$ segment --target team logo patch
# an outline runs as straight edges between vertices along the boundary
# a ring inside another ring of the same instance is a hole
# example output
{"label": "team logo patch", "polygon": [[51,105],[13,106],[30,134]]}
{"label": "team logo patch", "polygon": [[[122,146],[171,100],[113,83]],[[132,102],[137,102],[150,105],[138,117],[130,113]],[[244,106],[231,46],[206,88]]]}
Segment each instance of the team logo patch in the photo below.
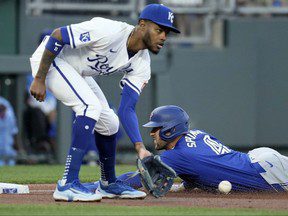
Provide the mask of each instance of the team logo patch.
{"label": "team logo patch", "polygon": [[90,37],[90,33],[89,32],[85,32],[85,33],[80,34],[80,39],[79,37],[80,41],[85,42],[87,42],[91,40]]}

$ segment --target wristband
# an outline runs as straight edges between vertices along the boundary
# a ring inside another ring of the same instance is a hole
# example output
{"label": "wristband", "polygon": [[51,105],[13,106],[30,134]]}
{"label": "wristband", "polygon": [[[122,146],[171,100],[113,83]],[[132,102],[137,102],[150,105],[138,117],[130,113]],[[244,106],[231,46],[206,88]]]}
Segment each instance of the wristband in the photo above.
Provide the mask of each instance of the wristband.
{"label": "wristband", "polygon": [[63,47],[64,46],[62,42],[58,40],[53,37],[50,36],[50,37],[45,47],[47,48],[45,49],[47,49],[54,54],[57,55],[59,54]]}

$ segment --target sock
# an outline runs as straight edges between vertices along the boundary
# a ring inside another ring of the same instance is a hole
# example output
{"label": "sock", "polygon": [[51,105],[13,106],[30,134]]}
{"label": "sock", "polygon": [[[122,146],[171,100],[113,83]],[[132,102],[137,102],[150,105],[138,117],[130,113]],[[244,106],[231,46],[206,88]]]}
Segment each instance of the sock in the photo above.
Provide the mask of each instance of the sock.
{"label": "sock", "polygon": [[72,143],[70,147],[66,161],[65,169],[62,180],[64,180],[66,184],[67,183],[73,182],[74,180],[79,179],[79,173],[83,158],[88,147],[92,143],[94,144],[93,134],[95,123],[96,125],[96,120],[93,119],[85,116],[77,116],[73,124],[72,133]]}
{"label": "sock", "polygon": [[113,135],[109,136],[106,136],[102,135],[95,131],[94,136],[95,134],[95,140],[97,148],[99,153],[99,157],[101,172],[101,177],[102,183],[107,184],[108,182],[108,184],[112,183],[116,181],[115,167],[116,159],[116,137],[117,133]]}

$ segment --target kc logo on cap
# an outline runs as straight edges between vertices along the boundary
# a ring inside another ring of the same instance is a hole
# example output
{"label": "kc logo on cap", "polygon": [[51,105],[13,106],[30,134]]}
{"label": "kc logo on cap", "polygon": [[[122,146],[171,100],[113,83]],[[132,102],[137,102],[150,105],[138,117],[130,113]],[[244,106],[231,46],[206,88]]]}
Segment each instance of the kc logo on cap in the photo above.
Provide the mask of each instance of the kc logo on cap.
{"label": "kc logo on cap", "polygon": [[149,20],[163,27],[165,27],[172,31],[176,33],[180,33],[180,31],[176,28],[173,25],[173,23],[175,16],[172,10],[169,8],[163,5],[159,4],[149,4],[143,9],[139,17],[139,21],[140,19],[144,19]]}
{"label": "kc logo on cap", "polygon": [[168,21],[169,19],[172,24],[174,19],[174,14],[172,12],[168,12]]}

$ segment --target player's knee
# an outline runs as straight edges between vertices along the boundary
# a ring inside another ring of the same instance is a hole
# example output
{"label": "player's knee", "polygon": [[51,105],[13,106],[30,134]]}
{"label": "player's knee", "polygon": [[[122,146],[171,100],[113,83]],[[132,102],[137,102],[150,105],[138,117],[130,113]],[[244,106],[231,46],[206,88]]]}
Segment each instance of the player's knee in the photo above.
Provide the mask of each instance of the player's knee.
{"label": "player's knee", "polygon": [[119,121],[118,117],[111,108],[110,110],[106,110],[105,114],[101,115],[95,126],[95,130],[100,134],[106,136],[108,136],[113,135],[117,133],[119,128]]}
{"label": "player's knee", "polygon": [[85,114],[83,115],[85,115],[97,121],[98,121],[102,110],[102,106],[99,104],[95,105],[89,105],[85,107],[84,108],[82,112]]}
{"label": "player's knee", "polygon": [[112,135],[117,133],[119,129],[119,120],[117,115],[113,112],[113,114],[111,115],[109,127],[109,134],[107,135]]}
{"label": "player's knee", "polygon": [[113,135],[117,133],[119,128],[119,120],[117,115],[113,112],[110,112],[112,113],[108,116],[110,117],[103,120],[104,119],[99,119],[99,123],[98,121],[95,127],[95,130],[99,133],[105,136],[109,136]]}

